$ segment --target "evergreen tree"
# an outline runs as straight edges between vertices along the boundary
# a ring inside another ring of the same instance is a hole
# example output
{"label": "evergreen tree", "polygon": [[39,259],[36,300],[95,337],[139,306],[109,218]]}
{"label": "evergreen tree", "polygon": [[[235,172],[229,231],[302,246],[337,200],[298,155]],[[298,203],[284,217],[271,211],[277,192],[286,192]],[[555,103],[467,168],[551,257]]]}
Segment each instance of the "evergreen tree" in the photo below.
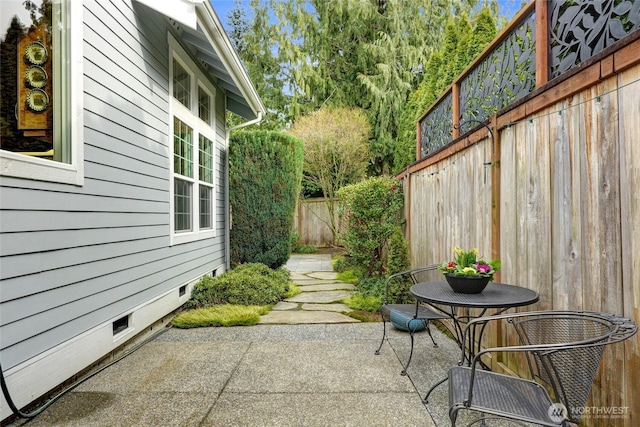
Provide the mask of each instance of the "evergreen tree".
{"label": "evergreen tree", "polygon": [[389,173],[393,167],[394,145],[401,115],[408,95],[422,78],[429,55],[440,42],[444,22],[455,10],[454,6],[467,0],[416,0],[408,2],[403,0],[251,0],[254,16],[247,38],[247,49],[242,56],[264,102],[282,125],[290,123],[299,116],[313,111],[323,105],[337,107],[343,106],[360,108],[365,111],[372,126],[370,174]]}
{"label": "evergreen tree", "polygon": [[426,67],[424,78],[416,90],[411,93],[405,109],[399,122],[398,137],[395,143],[394,167],[396,172],[416,160],[416,131],[417,121],[448,87],[458,75],[466,69],[470,64],[494,38],[497,33],[496,22],[497,4],[493,0],[490,4],[484,4],[471,21],[465,12],[461,12],[448,20],[444,33],[444,40],[441,48],[431,55]]}
{"label": "evergreen tree", "polygon": [[26,30],[16,15],[14,16],[0,45],[0,69],[2,70],[0,81],[0,107],[1,111],[0,118],[0,147],[7,149],[11,146],[15,146],[19,133],[17,127],[17,121],[15,115],[15,110],[18,97],[17,70],[17,60],[18,56],[17,49],[18,42],[24,37]]}
{"label": "evergreen tree", "polygon": [[231,30],[227,32],[233,47],[240,56],[247,50],[246,41],[246,36],[250,28],[249,23],[246,17],[246,11],[242,4],[242,0],[235,0],[234,7],[229,10],[227,14],[228,24]]}

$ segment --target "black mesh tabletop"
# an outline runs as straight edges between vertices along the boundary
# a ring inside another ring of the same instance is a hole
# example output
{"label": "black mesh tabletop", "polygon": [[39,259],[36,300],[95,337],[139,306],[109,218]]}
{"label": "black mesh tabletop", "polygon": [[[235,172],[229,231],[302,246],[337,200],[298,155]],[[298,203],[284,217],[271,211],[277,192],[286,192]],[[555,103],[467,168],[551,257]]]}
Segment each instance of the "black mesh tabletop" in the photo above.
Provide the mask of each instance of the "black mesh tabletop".
{"label": "black mesh tabletop", "polygon": [[458,307],[499,308],[525,306],[537,302],[539,298],[538,293],[530,289],[525,288],[512,285],[490,282],[484,290],[478,294],[471,294],[457,293],[453,291],[446,281],[438,281],[436,282],[421,282],[411,287],[410,291],[420,301],[433,304],[441,304]]}

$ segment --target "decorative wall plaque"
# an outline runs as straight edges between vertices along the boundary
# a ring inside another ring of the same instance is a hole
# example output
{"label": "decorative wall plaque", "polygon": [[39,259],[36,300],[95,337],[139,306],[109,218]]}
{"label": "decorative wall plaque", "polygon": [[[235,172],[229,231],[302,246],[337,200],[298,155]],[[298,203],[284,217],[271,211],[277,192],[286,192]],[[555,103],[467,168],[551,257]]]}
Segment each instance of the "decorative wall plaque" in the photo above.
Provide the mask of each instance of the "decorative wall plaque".
{"label": "decorative wall plaque", "polygon": [[43,43],[39,41],[35,41],[28,44],[26,48],[25,55],[26,60],[31,64],[36,65],[41,65],[45,63],[48,57],[48,53],[46,48]]}
{"label": "decorative wall plaque", "polygon": [[47,107],[49,103],[49,98],[45,91],[41,89],[33,89],[28,92],[27,98],[27,105],[29,109],[35,112],[40,112],[44,111]]}
{"label": "decorative wall plaque", "polygon": [[43,67],[37,66],[31,66],[26,73],[25,79],[28,85],[33,88],[42,88],[45,86],[48,77],[46,72]]}

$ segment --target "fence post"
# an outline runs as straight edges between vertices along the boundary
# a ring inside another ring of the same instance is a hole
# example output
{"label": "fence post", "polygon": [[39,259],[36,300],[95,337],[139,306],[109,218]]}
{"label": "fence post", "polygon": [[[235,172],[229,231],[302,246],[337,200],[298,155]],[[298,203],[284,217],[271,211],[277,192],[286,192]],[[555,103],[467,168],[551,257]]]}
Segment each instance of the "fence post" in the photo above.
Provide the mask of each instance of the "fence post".
{"label": "fence post", "polygon": [[[501,182],[500,166],[501,154],[501,140],[500,133],[498,126],[497,114],[494,114],[491,119],[491,126],[493,130],[493,135],[491,161],[491,195],[492,199],[491,210],[491,259],[500,259],[500,216],[501,202],[500,198]],[[496,280],[500,280],[500,271],[498,271]]]}
{"label": "fence post", "polygon": [[452,87],[452,123],[453,127],[452,134],[452,140],[457,139],[460,135],[460,130],[458,125],[460,120],[460,99],[459,95],[460,91],[460,83],[458,78],[453,82]]}
{"label": "fence post", "polygon": [[535,13],[536,45],[536,88],[540,87],[547,83],[549,79],[549,38],[548,15],[548,0],[535,0]]}

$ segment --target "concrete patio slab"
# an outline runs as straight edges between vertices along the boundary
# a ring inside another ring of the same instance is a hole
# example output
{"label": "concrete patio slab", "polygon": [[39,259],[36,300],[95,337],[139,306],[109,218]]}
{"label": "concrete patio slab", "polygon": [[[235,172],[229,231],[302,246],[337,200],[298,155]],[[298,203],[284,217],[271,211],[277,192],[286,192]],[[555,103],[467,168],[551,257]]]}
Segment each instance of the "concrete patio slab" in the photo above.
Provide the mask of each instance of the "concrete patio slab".
{"label": "concrete patio slab", "polygon": [[[456,350],[439,331],[432,331],[441,348],[434,349],[425,333],[416,334],[416,352],[407,377],[399,375],[404,357],[408,354],[409,334],[391,330],[379,356],[373,355],[383,331],[379,323],[343,324],[259,325],[250,327],[204,328],[188,330],[171,329],[67,394],[29,423],[28,427],[205,426],[418,426],[435,427],[431,416],[419,398],[448,366],[455,364]],[[446,404],[432,409],[437,416],[446,415]],[[24,419],[9,425],[27,427]]]}

